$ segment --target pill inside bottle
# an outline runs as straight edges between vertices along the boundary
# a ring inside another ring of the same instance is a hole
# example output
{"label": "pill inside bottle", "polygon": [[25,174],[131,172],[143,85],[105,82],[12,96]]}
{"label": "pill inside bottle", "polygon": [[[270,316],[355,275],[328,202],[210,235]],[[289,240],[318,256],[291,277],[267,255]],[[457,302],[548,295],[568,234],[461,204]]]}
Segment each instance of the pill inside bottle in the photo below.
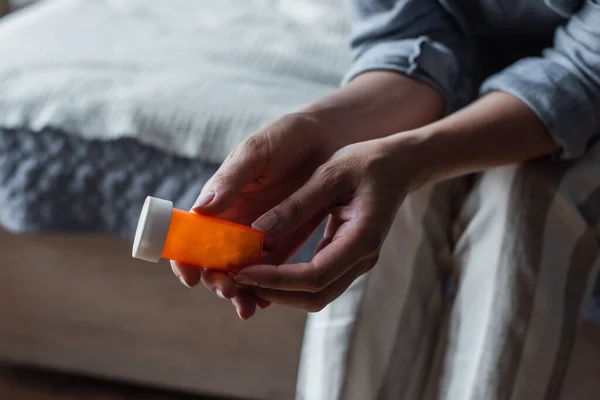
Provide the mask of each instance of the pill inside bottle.
{"label": "pill inside bottle", "polygon": [[142,209],[135,235],[132,254],[134,258],[155,262],[162,258],[173,260],[186,264],[224,271],[235,271],[246,266],[257,263],[262,251],[264,234],[252,228],[215,218],[173,208],[172,202],[152,197],[147,197]]}

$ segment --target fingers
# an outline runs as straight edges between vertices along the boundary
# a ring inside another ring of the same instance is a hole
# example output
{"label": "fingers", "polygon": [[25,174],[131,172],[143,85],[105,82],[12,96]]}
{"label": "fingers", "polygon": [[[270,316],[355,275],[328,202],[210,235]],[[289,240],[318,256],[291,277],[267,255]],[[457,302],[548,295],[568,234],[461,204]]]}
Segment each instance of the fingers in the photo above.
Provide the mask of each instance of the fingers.
{"label": "fingers", "polygon": [[[376,220],[371,218],[370,214],[367,213],[356,220],[347,221],[340,224],[330,244],[326,246],[314,256],[313,262],[320,270],[331,271],[348,271],[348,265],[353,265],[360,261],[365,260],[378,255],[384,238]],[[330,276],[338,276],[333,279],[336,279],[342,275],[331,272]],[[336,225],[340,222],[334,220],[332,224]]]}
{"label": "fingers", "polygon": [[175,262],[176,261],[170,261],[171,267],[173,272],[181,282],[185,286],[190,288],[193,287],[199,283],[201,278],[201,270],[203,269],[198,267]]}
{"label": "fingers", "polygon": [[219,297],[223,299],[231,299],[237,294],[236,283],[226,274],[222,272],[209,270],[204,268],[184,264],[173,261],[171,261],[171,267],[173,272],[181,282],[181,283],[190,288],[196,286],[199,282],[203,283],[205,287],[214,293]]}
{"label": "fingers", "polygon": [[201,278],[202,282],[206,288],[214,293],[219,297],[223,299],[230,299],[234,297],[237,293],[236,286],[235,282],[226,274],[222,272],[209,270],[210,269],[203,269],[202,271]]}
{"label": "fingers", "polygon": [[381,242],[381,238],[376,229],[369,229],[365,226],[365,222],[355,221],[349,221],[341,225],[336,235],[328,245],[324,247],[316,254],[311,262],[296,264],[270,265],[256,265],[245,268],[232,278],[239,284],[279,290],[311,292],[316,293],[320,292],[342,276],[346,274],[348,270],[361,261],[375,256],[378,252]]}
{"label": "fingers", "polygon": [[238,286],[227,274],[221,272],[183,264],[171,261],[172,270],[185,286],[192,287],[202,281],[205,286],[219,297],[223,299],[230,299],[236,310],[238,315],[241,319],[246,320],[250,318],[255,314],[257,306],[263,309],[269,307],[271,303],[265,299],[258,299],[254,295],[243,288]]}
{"label": "fingers", "polygon": [[228,209],[243,189],[260,175],[265,168],[268,162],[269,145],[267,136],[263,135],[254,135],[249,138],[239,145],[227,158],[212,178],[207,182],[200,195],[192,207],[193,211],[210,215],[215,215],[223,212]]}
{"label": "fingers", "polygon": [[[291,256],[303,245],[310,236],[319,226],[325,217],[327,212],[321,212],[316,215],[306,222],[293,232],[287,235],[280,237],[276,237],[277,241],[277,245],[268,249],[265,245],[265,251],[260,261],[261,264],[276,265],[282,264],[288,261]],[[274,236],[265,236],[265,242],[272,240]]]}
{"label": "fingers", "polygon": [[[255,296],[249,292],[244,290],[239,290],[236,296],[231,299],[231,301],[235,308],[240,319],[247,320],[253,316],[256,312],[257,300]],[[263,299],[262,305],[267,304],[264,302],[270,302],[266,299]]]}
{"label": "fingers", "polygon": [[332,164],[326,164],[317,170],[303,186],[281,203],[257,219],[252,226],[256,229],[275,235],[283,235],[291,233],[311,217],[325,209],[350,191],[351,187],[350,182],[344,175],[343,168],[339,168]]}
{"label": "fingers", "polygon": [[367,272],[375,265],[377,259],[374,257],[358,264],[342,277],[320,292],[318,293],[301,292],[283,291],[259,288],[255,290],[255,295],[261,299],[270,301],[270,302],[293,307],[303,309],[309,312],[318,312],[341,295],[358,277]]}

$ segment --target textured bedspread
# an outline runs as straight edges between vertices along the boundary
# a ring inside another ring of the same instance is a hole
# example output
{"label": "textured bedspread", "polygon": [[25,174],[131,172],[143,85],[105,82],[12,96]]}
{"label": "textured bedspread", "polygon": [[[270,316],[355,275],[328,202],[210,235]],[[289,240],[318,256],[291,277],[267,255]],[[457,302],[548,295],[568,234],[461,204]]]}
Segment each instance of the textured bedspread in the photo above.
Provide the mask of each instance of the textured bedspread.
{"label": "textured bedspread", "polygon": [[[215,165],[192,159],[167,154],[152,147],[141,144],[133,139],[120,139],[112,141],[89,141],[54,131],[48,131],[38,134],[27,131],[0,130],[0,226],[15,232],[93,232],[113,234],[124,237],[132,237],[143,202],[147,194],[172,200],[177,208],[189,209],[203,185],[216,169]],[[299,252],[298,256],[303,259],[311,256],[317,236]]]}
{"label": "textured bedspread", "polygon": [[132,139],[120,139],[113,141],[88,141],[53,131],[46,131],[41,134],[35,134],[28,131],[5,131],[0,131],[0,205],[0,224],[13,231],[22,232],[72,231],[103,232],[127,236],[132,234],[144,198],[150,194],[170,199],[179,207],[186,207],[191,204],[205,181],[215,169],[214,165],[168,155],[151,147],[142,145]]}

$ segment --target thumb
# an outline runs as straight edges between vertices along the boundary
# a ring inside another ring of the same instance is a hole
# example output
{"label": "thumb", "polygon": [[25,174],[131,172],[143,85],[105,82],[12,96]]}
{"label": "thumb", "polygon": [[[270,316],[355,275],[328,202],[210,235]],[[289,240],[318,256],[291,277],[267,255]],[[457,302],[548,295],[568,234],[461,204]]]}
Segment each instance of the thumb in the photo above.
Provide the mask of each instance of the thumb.
{"label": "thumb", "polygon": [[239,145],[226,159],[211,179],[205,185],[192,208],[194,212],[210,215],[217,215],[227,210],[246,186],[261,175],[269,162],[268,149],[268,141],[262,136],[256,135],[248,139]]}
{"label": "thumb", "polygon": [[281,203],[257,219],[252,226],[256,229],[276,235],[283,235],[291,233],[312,217],[319,213],[342,197],[350,189],[349,180],[344,178],[340,172],[331,172],[332,168],[327,165],[318,169],[304,185]]}

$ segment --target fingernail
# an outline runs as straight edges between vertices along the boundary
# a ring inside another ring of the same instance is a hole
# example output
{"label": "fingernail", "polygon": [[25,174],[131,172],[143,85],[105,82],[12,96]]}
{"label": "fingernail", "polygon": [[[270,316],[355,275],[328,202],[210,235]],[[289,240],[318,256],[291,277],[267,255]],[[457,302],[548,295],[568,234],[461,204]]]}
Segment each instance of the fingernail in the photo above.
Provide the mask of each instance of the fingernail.
{"label": "fingernail", "polygon": [[194,209],[196,208],[203,207],[207,205],[213,201],[216,195],[217,194],[213,191],[209,191],[209,192],[201,194],[197,199],[192,208]]}
{"label": "fingernail", "polygon": [[233,300],[232,303],[234,306],[236,310],[236,312],[238,316],[241,320],[245,320],[247,319],[243,317],[241,313],[241,309],[238,306]]}
{"label": "fingernail", "polygon": [[180,277],[179,278],[180,282],[185,286],[189,288],[191,288],[193,287],[189,285],[182,276]]}
{"label": "fingernail", "polygon": [[258,286],[258,283],[251,277],[247,275],[241,274],[239,274],[234,277],[233,278],[235,282],[243,285],[252,286]]}
{"label": "fingernail", "polygon": [[269,231],[273,229],[279,223],[278,219],[277,214],[273,213],[267,213],[258,219],[252,226],[255,229],[262,231]]}
{"label": "fingernail", "polygon": [[171,263],[171,267],[172,271],[174,274],[178,279],[181,279],[181,274],[179,270],[175,265],[174,263]]}
{"label": "fingernail", "polygon": [[241,313],[239,309],[236,308],[236,313],[237,311],[238,316],[241,320],[245,320],[245,318],[243,318]]}
{"label": "fingernail", "polygon": [[215,289],[215,294],[220,298],[226,300],[228,299],[224,296],[224,295],[222,291],[218,288]]}

